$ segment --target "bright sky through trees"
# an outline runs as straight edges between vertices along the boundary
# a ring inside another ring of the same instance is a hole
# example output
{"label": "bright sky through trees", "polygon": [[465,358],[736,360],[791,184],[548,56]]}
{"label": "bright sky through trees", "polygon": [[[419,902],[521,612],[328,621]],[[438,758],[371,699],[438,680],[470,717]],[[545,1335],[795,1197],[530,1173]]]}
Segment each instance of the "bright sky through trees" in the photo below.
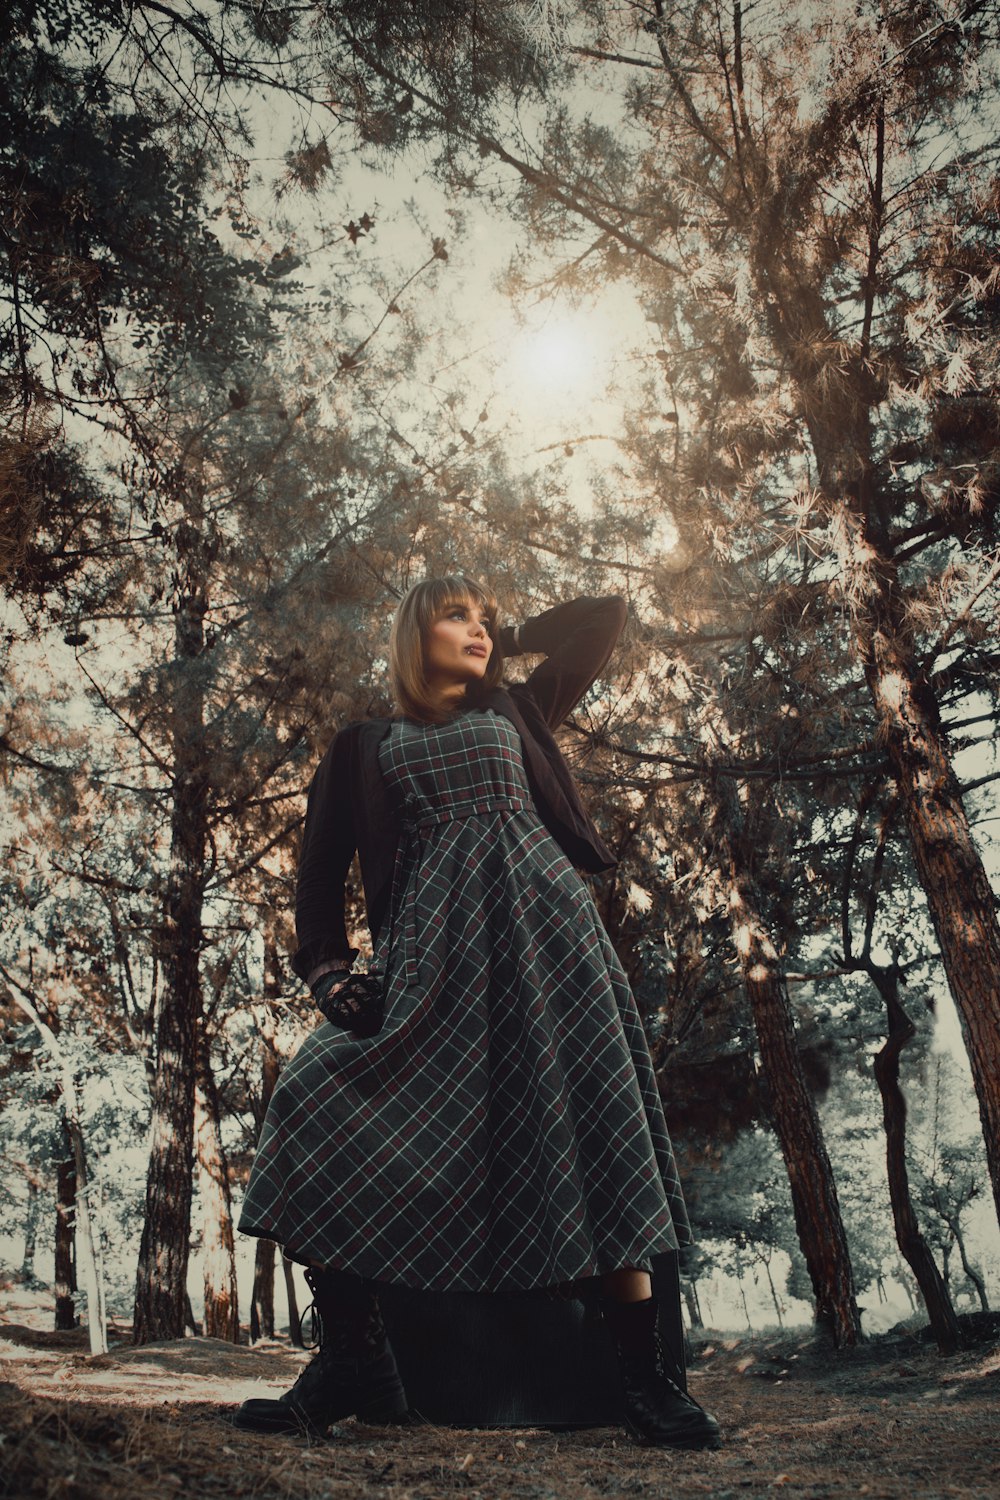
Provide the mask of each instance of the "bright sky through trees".
{"label": "bright sky through trees", "polygon": [[[595,471],[620,463],[625,411],[654,366],[659,339],[629,278],[606,281],[595,294],[546,280],[558,263],[542,256],[504,206],[515,179],[499,167],[497,202],[484,195],[455,195],[434,178],[427,150],[419,143],[389,160],[369,146],[335,158],[336,182],[328,178],[314,196],[287,182],[286,154],[325,130],[325,118],[298,98],[278,95],[256,99],[250,113],[260,128],[237,197],[246,202],[268,237],[258,247],[266,255],[290,253],[303,261],[296,274],[318,290],[357,263],[356,305],[344,321],[331,320],[325,337],[343,342],[364,339],[378,327],[367,356],[377,362],[396,335],[392,318],[383,321],[389,299],[421,263],[433,238],[444,240],[448,254],[433,280],[420,279],[400,297],[399,306],[419,313],[424,343],[410,381],[398,389],[393,422],[408,436],[424,410],[454,389],[463,397],[455,421],[482,441],[502,432],[511,459],[529,471],[572,443],[576,459],[565,470],[568,498],[585,510],[590,507]],[[610,123],[621,116],[621,99],[581,89],[575,107],[597,111]],[[369,213],[375,226],[349,246],[343,229]],[[677,539],[670,527],[653,540],[657,555]],[[322,342],[324,326],[310,325],[309,338]],[[527,284],[518,280],[526,263],[533,268]],[[222,196],[234,203],[233,184],[226,184]],[[489,418],[476,421],[485,406]],[[538,119],[525,128],[541,129]]]}

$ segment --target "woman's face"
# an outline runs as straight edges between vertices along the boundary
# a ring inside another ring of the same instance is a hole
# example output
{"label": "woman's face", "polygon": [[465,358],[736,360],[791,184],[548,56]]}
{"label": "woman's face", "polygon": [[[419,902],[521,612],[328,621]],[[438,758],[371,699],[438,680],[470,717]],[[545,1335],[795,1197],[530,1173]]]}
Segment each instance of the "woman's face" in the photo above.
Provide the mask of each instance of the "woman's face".
{"label": "woman's face", "polygon": [[461,602],[453,602],[443,609],[429,627],[424,643],[424,666],[429,685],[438,688],[462,685],[481,679],[485,674],[493,649],[493,643],[488,631],[489,617],[486,609],[471,598]]}

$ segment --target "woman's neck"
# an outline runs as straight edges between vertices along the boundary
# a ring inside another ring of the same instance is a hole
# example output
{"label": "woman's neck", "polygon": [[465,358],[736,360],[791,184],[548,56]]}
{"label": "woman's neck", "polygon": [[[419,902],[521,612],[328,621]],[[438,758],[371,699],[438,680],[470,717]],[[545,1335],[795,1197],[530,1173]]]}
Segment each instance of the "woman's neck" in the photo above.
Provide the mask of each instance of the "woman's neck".
{"label": "woman's neck", "polygon": [[466,685],[462,683],[440,688],[433,694],[432,705],[436,710],[445,713],[451,713],[465,706],[468,701]]}

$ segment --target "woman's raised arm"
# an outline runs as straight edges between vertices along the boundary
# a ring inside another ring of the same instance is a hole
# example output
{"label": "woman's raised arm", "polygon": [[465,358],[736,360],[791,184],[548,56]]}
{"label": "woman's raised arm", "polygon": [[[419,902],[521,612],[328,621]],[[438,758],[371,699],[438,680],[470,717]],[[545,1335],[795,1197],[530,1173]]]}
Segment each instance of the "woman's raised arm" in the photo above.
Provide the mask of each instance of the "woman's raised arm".
{"label": "woman's raised arm", "polygon": [[530,696],[539,708],[550,728],[554,729],[565,719],[606,665],[622,632],[627,616],[627,603],[620,595],[598,597],[583,596],[551,608],[516,627],[516,641],[513,627],[504,627],[498,639],[505,656],[544,653],[546,658],[517,689],[518,693]]}

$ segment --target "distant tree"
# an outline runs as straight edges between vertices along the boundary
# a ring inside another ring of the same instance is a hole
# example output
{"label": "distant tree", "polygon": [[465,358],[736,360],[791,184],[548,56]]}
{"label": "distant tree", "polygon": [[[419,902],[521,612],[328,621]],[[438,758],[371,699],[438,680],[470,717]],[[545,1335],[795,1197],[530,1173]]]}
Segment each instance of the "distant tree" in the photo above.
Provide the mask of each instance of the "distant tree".
{"label": "distant tree", "polygon": [[[56,954],[34,952],[32,943],[22,941],[18,955],[0,961],[0,1003],[3,1007],[8,1046],[13,1043],[15,1058],[33,1054],[34,1067],[44,1080],[40,1094],[54,1109],[48,1121],[50,1166],[63,1188],[67,1167],[62,1158],[68,1144],[72,1175],[72,1206],[77,1254],[75,1258],[85,1290],[91,1353],[108,1351],[104,1284],[101,1272],[97,1222],[98,1204],[94,1194],[92,1143],[88,1141],[87,1119],[81,1091],[81,1041],[86,1046],[78,1028],[66,1032],[57,998],[61,986]],[[57,1282],[61,1283],[57,1295],[65,1300],[72,1295],[74,1276],[67,1275],[64,1257],[68,1242],[58,1218],[56,1222]],[[72,1318],[65,1304],[57,1309],[57,1326],[65,1326]]]}
{"label": "distant tree", "polygon": [[763,1128],[744,1132],[728,1146],[716,1147],[687,1173],[686,1188],[698,1247],[686,1269],[688,1283],[696,1288],[698,1278],[712,1269],[739,1275],[748,1267],[763,1272],[779,1325],[783,1325],[785,1309],[781,1293],[787,1289],[775,1281],[771,1266],[776,1252],[794,1253],[796,1232],[787,1174],[773,1136]]}
{"label": "distant tree", "polygon": [[957,1125],[954,1101],[956,1093],[955,1064],[944,1054],[931,1059],[927,1071],[927,1101],[922,1120],[922,1138],[915,1148],[917,1195],[928,1221],[928,1237],[942,1257],[942,1277],[946,1285],[951,1285],[951,1254],[957,1248],[961,1269],[973,1289],[982,1311],[990,1310],[983,1271],[970,1259],[964,1222],[968,1209],[982,1197],[982,1155],[980,1143]]}
{"label": "distant tree", "polygon": [[[872,780],[860,799],[841,875],[842,964],[845,970],[866,975],[885,1006],[887,1037],[873,1058],[873,1073],[880,1093],[886,1142],[887,1178],[897,1244],[919,1287],[939,1349],[944,1354],[954,1353],[960,1341],[959,1327],[944,1278],[940,1274],[920,1224],[911,1191],[907,1157],[907,1097],[901,1082],[901,1060],[904,1049],[917,1036],[917,1028],[903,1005],[903,988],[907,981],[907,969],[916,967],[917,959],[906,965],[900,960],[904,944],[912,935],[895,900],[897,926],[891,933],[884,915],[878,923],[880,901],[886,897],[886,862],[897,806],[891,797],[878,809],[879,782]],[[869,861],[861,859],[863,832],[873,813],[877,813],[873,848]],[[875,957],[876,922],[892,956],[888,962]],[[855,939],[851,908],[855,899],[862,910],[860,946]]]}

